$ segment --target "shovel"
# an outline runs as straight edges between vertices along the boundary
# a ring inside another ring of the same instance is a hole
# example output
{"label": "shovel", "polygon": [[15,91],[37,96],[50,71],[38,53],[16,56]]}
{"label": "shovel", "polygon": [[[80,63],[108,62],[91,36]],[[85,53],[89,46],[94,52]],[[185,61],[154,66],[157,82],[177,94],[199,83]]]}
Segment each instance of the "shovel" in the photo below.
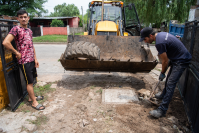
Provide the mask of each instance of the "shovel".
{"label": "shovel", "polygon": [[152,97],[154,93],[160,82],[160,79],[151,93],[149,98],[145,100],[148,100],[146,101],[150,102],[155,105],[159,106],[160,105],[151,100]]}

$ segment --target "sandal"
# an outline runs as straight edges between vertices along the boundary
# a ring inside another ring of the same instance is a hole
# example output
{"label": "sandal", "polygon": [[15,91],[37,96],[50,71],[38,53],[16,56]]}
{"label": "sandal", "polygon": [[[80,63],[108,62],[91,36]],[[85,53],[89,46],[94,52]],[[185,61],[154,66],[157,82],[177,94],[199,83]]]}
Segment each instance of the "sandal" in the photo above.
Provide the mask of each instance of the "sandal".
{"label": "sandal", "polygon": [[[36,96],[36,100],[39,101],[44,99],[44,96]],[[33,101],[29,101],[27,102],[31,102]]]}
{"label": "sandal", "polygon": [[[31,105],[32,107],[33,108],[37,110],[42,110],[46,109],[44,108],[46,107],[40,104],[39,104],[35,107]],[[40,107],[44,107],[41,109],[40,108]]]}

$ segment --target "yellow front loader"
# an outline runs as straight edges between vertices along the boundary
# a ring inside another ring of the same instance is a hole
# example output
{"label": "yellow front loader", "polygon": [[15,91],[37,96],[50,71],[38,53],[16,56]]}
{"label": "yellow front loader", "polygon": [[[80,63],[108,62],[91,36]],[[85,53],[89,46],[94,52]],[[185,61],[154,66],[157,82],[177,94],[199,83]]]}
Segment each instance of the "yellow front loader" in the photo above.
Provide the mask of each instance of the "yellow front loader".
{"label": "yellow front loader", "polygon": [[123,2],[119,1],[103,1],[98,0],[92,1],[89,5],[89,10],[87,26],[87,32],[84,32],[84,35],[68,35],[68,41],[67,46],[64,52],[60,58],[61,63],[65,70],[80,71],[98,71],[121,72],[148,72],[152,70],[157,64],[157,60],[153,56],[149,47],[148,44],[143,43],[139,42],[140,34],[140,23],[134,4],[129,4],[125,6]]}

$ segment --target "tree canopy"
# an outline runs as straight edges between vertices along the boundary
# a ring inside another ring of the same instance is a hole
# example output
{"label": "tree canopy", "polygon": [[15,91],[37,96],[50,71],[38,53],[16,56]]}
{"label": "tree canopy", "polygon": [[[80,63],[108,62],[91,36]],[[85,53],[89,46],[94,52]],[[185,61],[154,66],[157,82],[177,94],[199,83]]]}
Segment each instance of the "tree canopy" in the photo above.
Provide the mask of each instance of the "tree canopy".
{"label": "tree canopy", "polygon": [[23,9],[27,11],[30,15],[36,15],[41,16],[42,13],[47,13],[48,11],[49,10],[45,10],[42,5],[46,2],[48,1],[46,0],[0,0],[0,15],[3,15],[16,16],[16,12],[21,9]]}
{"label": "tree canopy", "polygon": [[53,22],[50,24],[52,28],[53,27],[63,27],[64,25],[63,21],[62,20],[58,20],[56,19],[51,21]]}
{"label": "tree canopy", "polygon": [[139,17],[141,22],[148,25],[150,23],[159,23],[159,24],[164,21],[174,20],[178,20],[180,22],[185,22],[185,20],[187,20],[189,12],[191,5],[194,5],[196,1],[197,0],[123,0],[124,3],[134,3]]}
{"label": "tree canopy", "polygon": [[80,20],[79,23],[79,27],[83,27],[83,25],[82,20],[84,21],[84,25],[87,25],[87,22],[89,10],[88,8],[86,12],[83,16],[83,19],[82,19],[82,15],[79,15]]}
{"label": "tree canopy", "polygon": [[71,16],[78,16],[80,13],[78,7],[73,4],[68,4],[68,5],[65,3],[61,4],[63,5],[56,5],[54,8],[54,13],[51,13],[50,16],[52,17],[56,17]]}

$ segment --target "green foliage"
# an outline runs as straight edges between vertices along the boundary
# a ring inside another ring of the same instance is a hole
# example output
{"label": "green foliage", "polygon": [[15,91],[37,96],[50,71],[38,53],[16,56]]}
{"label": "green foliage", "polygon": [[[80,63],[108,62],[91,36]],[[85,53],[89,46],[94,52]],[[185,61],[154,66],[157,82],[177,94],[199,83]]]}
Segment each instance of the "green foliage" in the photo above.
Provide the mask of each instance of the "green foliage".
{"label": "green foliage", "polygon": [[157,23],[157,26],[160,26],[160,23],[164,21],[175,20],[177,20],[181,22],[185,22],[185,20],[187,20],[189,12],[191,5],[194,5],[196,0],[136,0],[138,1],[132,0],[123,0],[124,3],[134,3],[139,17],[141,23],[148,25],[150,24],[148,23]]}
{"label": "green foliage", "polygon": [[18,108],[19,108],[23,107],[24,103],[25,102],[21,102]]}
{"label": "green foliage", "polygon": [[102,89],[100,87],[100,89],[95,92],[98,93],[102,94]]}
{"label": "green foliage", "polygon": [[63,21],[62,20],[58,20],[56,19],[51,21],[53,22],[50,24],[52,28],[53,27],[63,27],[64,25]]}
{"label": "green foliage", "polygon": [[[79,21],[79,27],[83,27],[83,23],[82,22],[84,21],[84,24],[85,26],[87,25],[87,14],[86,14],[82,17],[82,15],[79,15],[80,21]],[[83,19],[82,18],[83,18]]]}
{"label": "green foliage", "polygon": [[[87,29],[87,22],[89,10],[89,8],[86,13],[86,14],[83,15],[83,18],[82,15],[77,16],[80,18],[79,23],[79,27],[83,27],[83,23],[84,20],[85,30]],[[82,22],[82,17],[83,19],[83,20]],[[89,21],[89,20],[88,19],[88,21]]]}
{"label": "green foliage", "polygon": [[26,121],[30,121],[29,122],[38,126],[43,125],[41,124],[46,124],[49,119],[49,118],[44,115],[37,117],[37,119],[35,121],[27,119],[29,120]]}
{"label": "green foliage", "polygon": [[81,33],[75,33],[75,35],[84,35],[84,32],[79,32]]}
{"label": "green foliage", "polygon": [[51,84],[52,83],[48,84],[47,84],[43,86],[34,86],[34,92],[36,96],[43,95],[47,93],[55,91],[55,88],[50,88]]}
{"label": "green foliage", "polygon": [[58,5],[54,7],[54,13],[51,13],[50,16],[53,17],[57,17],[72,16],[76,16],[80,14],[79,9],[73,4],[68,4],[68,5],[65,3],[61,4],[63,5]]}
{"label": "green foliage", "polygon": [[26,11],[30,14],[28,15],[32,16],[36,15],[41,16],[42,13],[47,13],[48,11],[43,8],[43,4],[47,2],[47,0],[16,0],[18,1],[14,0],[0,0],[0,14],[3,15],[16,16],[16,12],[21,9],[27,10]]}

